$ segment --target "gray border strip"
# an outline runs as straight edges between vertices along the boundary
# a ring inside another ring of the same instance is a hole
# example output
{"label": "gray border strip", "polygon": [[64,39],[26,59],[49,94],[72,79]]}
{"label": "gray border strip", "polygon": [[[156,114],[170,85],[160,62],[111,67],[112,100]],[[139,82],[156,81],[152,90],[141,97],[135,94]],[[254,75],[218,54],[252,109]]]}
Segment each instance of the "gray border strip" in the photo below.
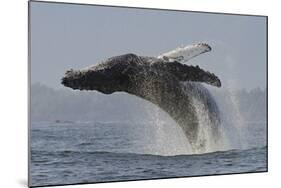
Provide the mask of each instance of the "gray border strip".
{"label": "gray border strip", "polygon": [[28,96],[28,169],[28,187],[31,187],[31,181],[32,183],[31,176],[31,138],[31,11],[31,6],[30,8],[31,1],[28,1],[28,39],[28,90],[27,88]]}
{"label": "gray border strip", "polygon": [[[268,172],[268,143],[268,16],[264,15],[237,14],[233,13],[213,12],[196,11],[186,10],[161,9],[157,8],[132,7],[121,6],[109,5],[74,3],[65,2],[29,0],[28,3],[28,187],[45,187],[56,186],[77,185],[92,184],[101,183],[124,182],[147,180],[173,179],[178,178],[203,177],[208,176],[231,175],[243,174],[262,173]],[[226,15],[241,16],[262,17],[266,18],[266,76],[266,120],[267,130],[266,128],[267,152],[267,168],[265,171],[253,172],[229,173],[219,174],[209,174],[205,175],[187,176],[174,177],[156,178],[145,179],[125,180],[120,180],[96,182],[79,183],[67,184],[41,185],[43,186],[32,186],[30,163],[31,165],[31,94],[31,53],[31,12],[30,14],[31,8],[30,9],[31,3],[36,3],[57,4],[62,5],[64,4],[76,6],[88,6],[120,8],[138,9],[155,10],[170,11],[195,13],[214,14]]]}

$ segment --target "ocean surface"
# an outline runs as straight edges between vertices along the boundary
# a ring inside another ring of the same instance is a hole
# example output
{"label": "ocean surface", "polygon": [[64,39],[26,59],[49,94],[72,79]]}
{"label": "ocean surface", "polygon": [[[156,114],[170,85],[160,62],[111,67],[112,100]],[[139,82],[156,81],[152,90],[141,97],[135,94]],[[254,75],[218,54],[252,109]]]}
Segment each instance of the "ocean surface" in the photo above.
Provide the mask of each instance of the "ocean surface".
{"label": "ocean surface", "polygon": [[145,179],[166,178],[187,176],[210,175],[232,173],[257,172],[267,171],[266,125],[262,123],[249,124],[248,129],[247,137],[241,140],[247,142],[246,146],[236,144],[235,147],[230,147],[221,151],[194,154],[190,150],[184,136],[179,129],[172,126],[164,125],[161,127],[146,123],[140,124],[116,122],[31,122],[31,161],[30,165],[31,185],[37,186],[88,183]]}

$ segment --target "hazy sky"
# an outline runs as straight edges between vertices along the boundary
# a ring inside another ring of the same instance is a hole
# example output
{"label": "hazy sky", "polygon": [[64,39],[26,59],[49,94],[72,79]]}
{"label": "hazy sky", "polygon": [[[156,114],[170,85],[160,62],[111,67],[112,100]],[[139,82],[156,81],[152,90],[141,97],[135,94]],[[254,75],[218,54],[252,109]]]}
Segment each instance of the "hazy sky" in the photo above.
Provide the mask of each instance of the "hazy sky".
{"label": "hazy sky", "polygon": [[260,17],[199,13],[172,11],[167,11],[140,9],[62,4],[31,2],[31,83],[39,82],[55,88],[61,88],[60,80],[66,70],[83,68],[112,56],[130,53],[152,56],[168,51],[179,46],[200,42],[205,42],[212,46],[212,51],[190,60],[187,64],[197,65],[218,75],[222,82],[223,87],[243,88],[250,89],[257,87],[266,88],[266,17]]}

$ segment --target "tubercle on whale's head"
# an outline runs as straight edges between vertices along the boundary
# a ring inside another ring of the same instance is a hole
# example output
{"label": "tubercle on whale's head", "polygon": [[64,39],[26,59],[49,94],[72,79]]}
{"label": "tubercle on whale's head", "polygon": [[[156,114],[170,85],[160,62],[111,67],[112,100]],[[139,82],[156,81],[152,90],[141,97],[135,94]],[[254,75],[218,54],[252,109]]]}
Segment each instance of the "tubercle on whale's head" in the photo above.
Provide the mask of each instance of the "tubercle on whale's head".
{"label": "tubercle on whale's head", "polygon": [[72,69],[67,71],[61,80],[61,83],[65,86],[71,88],[75,90],[95,90],[101,92],[105,94],[109,94],[113,93],[117,91],[124,91],[124,89],[128,83],[129,80],[126,74],[122,74],[122,71],[116,69],[122,69],[122,67],[118,66],[105,66],[105,64],[99,64],[93,66],[86,69],[78,70],[72,70]]}

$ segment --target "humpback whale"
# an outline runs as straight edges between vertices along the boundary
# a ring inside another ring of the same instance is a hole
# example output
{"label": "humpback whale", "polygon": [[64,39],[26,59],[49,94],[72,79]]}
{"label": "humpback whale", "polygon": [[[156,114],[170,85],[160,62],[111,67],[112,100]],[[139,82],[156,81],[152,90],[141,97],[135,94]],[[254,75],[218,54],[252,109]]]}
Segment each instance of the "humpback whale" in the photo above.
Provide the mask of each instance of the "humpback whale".
{"label": "humpback whale", "polygon": [[[204,147],[204,141],[198,137],[199,117],[194,100],[199,101],[205,110],[204,111],[208,117],[212,127],[212,134],[217,135],[220,122],[219,111],[217,106],[212,96],[206,87],[200,83],[205,83],[217,87],[221,87],[221,80],[214,74],[204,70],[198,66],[182,64],[179,59],[175,55],[174,51],[171,58],[167,55],[155,57],[139,56],[135,54],[131,53],[126,54],[109,58],[102,62],[80,70],[67,70],[62,80],[62,84],[67,87],[77,90],[95,90],[105,94],[111,94],[115,92],[124,92],[144,99],[156,105],[169,114],[182,129],[194,151],[198,147]],[[186,59],[194,57],[211,49],[207,44],[198,44],[193,47],[188,47],[185,53],[181,48],[180,56],[184,55]],[[200,49],[202,46],[204,49]]]}

